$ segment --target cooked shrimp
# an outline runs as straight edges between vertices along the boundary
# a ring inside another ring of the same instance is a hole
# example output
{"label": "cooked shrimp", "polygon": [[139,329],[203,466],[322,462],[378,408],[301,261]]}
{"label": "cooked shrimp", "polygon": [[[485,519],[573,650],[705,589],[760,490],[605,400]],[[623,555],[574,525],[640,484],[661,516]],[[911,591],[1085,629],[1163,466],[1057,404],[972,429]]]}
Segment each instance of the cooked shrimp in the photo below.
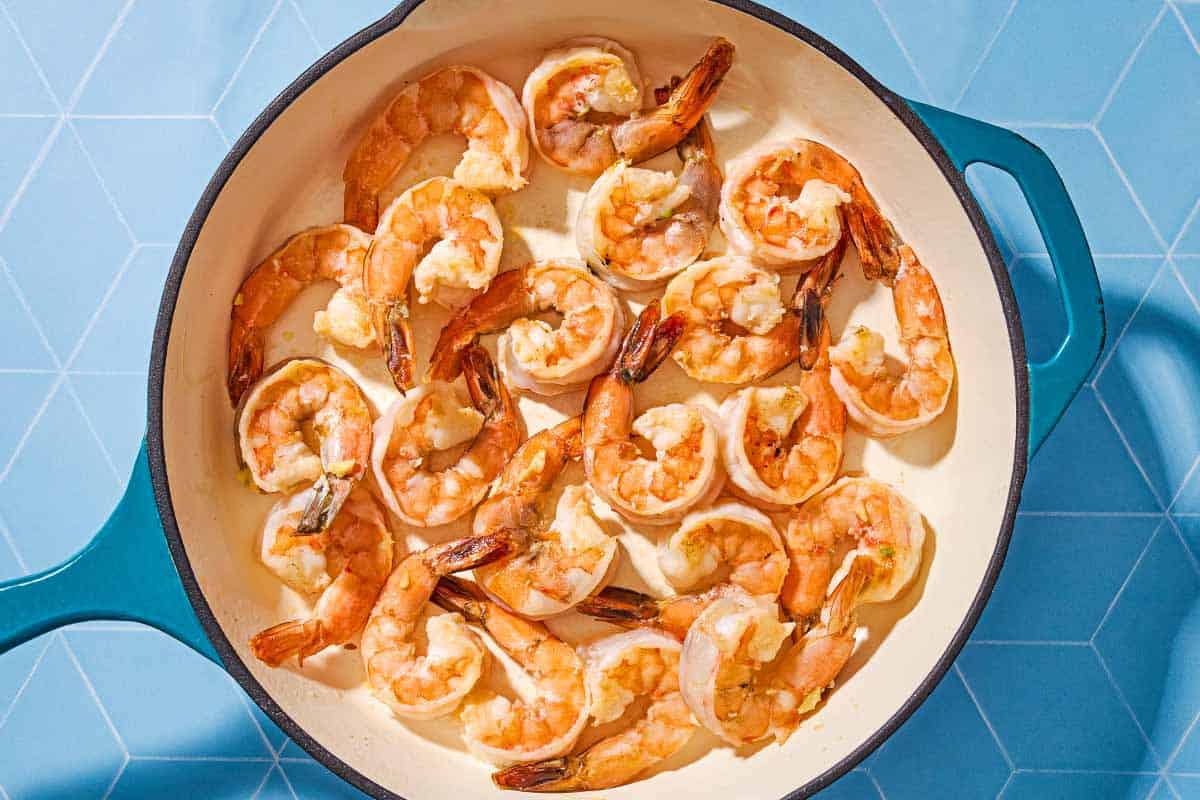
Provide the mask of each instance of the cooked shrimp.
{"label": "cooked shrimp", "polygon": [[909,246],[903,244],[900,248],[900,266],[892,287],[893,301],[900,332],[900,342],[908,359],[899,375],[893,374],[886,366],[883,337],[878,333],[861,326],[849,332],[829,353],[832,365],[831,384],[846,406],[852,420],[874,437],[891,437],[917,429],[935,420],[946,408],[954,381],[956,368],[950,346],[944,309],[935,283]]}
{"label": "cooked shrimp", "polygon": [[[542,395],[552,395],[576,389],[607,367],[619,346],[624,323],[624,314],[613,289],[590,273],[583,264],[574,259],[554,258],[535,262],[497,276],[488,289],[460,311],[444,327],[435,346],[428,373],[429,379],[451,380],[460,372],[459,354],[482,334],[508,329],[498,344],[500,367],[508,381],[516,387]],[[533,316],[551,310],[563,316],[557,329]]]}
{"label": "cooked shrimp", "polygon": [[367,127],[343,169],[345,221],[367,231],[375,231],[379,215],[379,196],[415,150],[429,136],[448,133],[461,134],[467,138],[467,149],[453,173],[454,179],[465,186],[491,194],[507,193],[524,187],[529,153],[523,110],[511,88],[476,68],[462,65],[444,67],[406,86]]}
{"label": "cooked shrimp", "polygon": [[[716,496],[723,482],[714,413],[700,406],[678,403],[655,407],[634,418],[633,387],[651,374],[678,338],[683,320],[675,315],[659,322],[659,304],[655,301],[646,306],[628,334],[610,370],[592,380],[584,405],[583,439],[585,470],[590,484],[616,511],[632,521],[666,525],[682,518],[691,507],[702,506]],[[633,434],[647,440],[654,449],[655,458],[646,458],[633,440]]]}
{"label": "cooked shrimp", "polygon": [[677,530],[660,545],[658,562],[661,570],[670,584],[680,590],[692,590],[718,576],[719,571],[727,571],[724,580],[754,595],[778,596],[788,569],[788,559],[778,532],[768,516],[737,501],[725,500],[707,509],[692,512],[682,520]]}
{"label": "cooked shrimp", "polygon": [[419,303],[426,303],[431,299],[448,308],[461,306],[486,287],[498,271],[503,237],[502,226],[488,197],[446,178],[436,177],[415,185],[397,198],[384,213],[364,265],[364,288],[372,321],[397,388],[411,389],[413,352],[407,298],[409,281],[414,282]]}
{"label": "cooked shrimp", "polygon": [[317,535],[298,534],[297,525],[310,499],[304,491],[278,501],[268,514],[261,539],[260,556],[264,564],[290,587],[309,596],[319,596],[310,618],[287,621],[263,630],[249,641],[256,657],[273,667],[295,654],[300,662],[330,646],[346,643],[361,631],[392,567],[393,541],[383,510],[365,488],[356,485],[328,529]]}
{"label": "cooked shrimp", "polygon": [[[424,527],[447,524],[466,514],[484,498],[489,487],[516,450],[522,438],[522,424],[515,405],[486,351],[474,346],[462,354],[472,408],[453,385],[438,382],[422,386],[395,401],[375,425],[375,443],[371,453],[371,465],[386,505],[407,524]],[[470,442],[466,450],[451,466],[434,471],[427,462],[431,454]]]}
{"label": "cooked shrimp", "polygon": [[591,490],[586,486],[568,486],[560,497],[553,520],[547,525],[540,508],[545,494],[568,462],[582,457],[581,419],[576,417],[538,433],[524,443],[509,462],[488,499],[477,509],[472,526],[476,535],[498,530],[512,531],[521,537],[523,545],[508,558],[475,570],[475,579],[484,590],[521,616],[537,619],[561,613],[597,590],[609,576],[618,552],[617,542],[597,522],[591,510]]}
{"label": "cooked shrimp", "polygon": [[[236,425],[239,458],[256,486],[267,493],[289,492],[301,486],[316,482],[297,529],[301,533],[315,533],[327,528],[355,484],[364,476],[372,447],[371,410],[357,384],[340,369],[316,358],[289,359],[274,367],[244,394]],[[318,444],[319,453],[314,453],[305,435],[309,427]]]}
{"label": "cooked shrimp", "polygon": [[357,348],[368,348],[375,340],[368,315],[362,281],[364,259],[372,238],[352,226],[339,224],[308,229],[293,236],[251,271],[239,288],[232,305],[227,385],[231,403],[236,407],[246,390],[262,376],[265,354],[265,333],[304,289],[318,281],[335,280],[339,286],[325,308],[314,315],[313,328],[318,334],[336,343]]}
{"label": "cooked shrimp", "polygon": [[709,237],[716,220],[722,173],[715,164],[714,145],[706,117],[676,147],[684,166],[678,177],[671,173],[633,167],[624,161],[617,161],[596,180],[585,198],[576,223],[576,242],[580,253],[593,269],[618,289],[637,290],[657,288],[700,257],[708,245]]}
{"label": "cooked shrimp", "polygon": [[675,146],[694,128],[711,105],[733,59],[734,46],[722,37],[715,40],[660,107],[643,112],[643,85],[633,55],[618,42],[596,37],[585,37],[564,42],[561,46],[548,52],[526,80],[521,96],[536,149],[549,164],[571,172],[596,176],[619,159],[632,163],[646,160]]}
{"label": "cooked shrimp", "polygon": [[636,697],[649,697],[649,704],[644,716],[622,731],[604,739],[578,754],[540,762],[513,766],[495,773],[492,780],[501,788],[543,792],[590,790],[614,787],[628,782],[639,774],[675,754],[690,740],[697,726],[679,691],[678,672],[680,644],[673,639],[652,631],[635,631],[609,636],[592,643],[582,650],[587,663],[586,674],[591,696],[591,715],[599,725],[618,719]]}
{"label": "cooked shrimp", "polygon": [[720,209],[721,228],[734,251],[767,265],[790,266],[819,257],[834,247],[841,238],[844,220],[868,277],[895,274],[898,262],[893,227],[882,215],[856,169],[837,152],[811,140],[795,139],[756,147],[727,165],[727,178],[723,185]]}
{"label": "cooked shrimp", "polygon": [[537,685],[537,696],[530,701],[493,695],[465,707],[461,714],[464,725],[464,737],[471,751],[485,760],[501,765],[537,761],[562,755],[573,747],[588,720],[589,702],[583,661],[571,646],[556,638],[541,624],[522,619],[487,598],[474,584],[446,577],[438,581],[433,600],[447,610],[461,613],[467,620],[483,627],[497,644],[508,653]]}
{"label": "cooked shrimp", "polygon": [[844,561],[871,561],[874,565],[873,573],[858,594],[861,603],[885,602],[897,597],[911,581],[920,566],[925,529],[921,514],[907,499],[887,484],[865,477],[847,477],[840,480],[805,503],[790,518],[783,538],[792,564],[782,594],[783,607],[796,619],[809,618],[821,608],[840,553],[850,550]]}
{"label": "cooked shrimp", "polygon": [[390,707],[397,716],[415,719],[428,719],[450,714],[477,683],[486,662],[487,650],[459,613],[426,616],[423,629],[427,643],[424,655],[419,654],[421,621],[439,577],[454,572],[470,569],[506,554],[514,543],[504,533],[447,542],[410,555],[401,562],[389,578],[371,613],[360,642],[368,685],[375,696]]}
{"label": "cooked shrimp", "polygon": [[731,594],[745,594],[744,590],[730,582],[720,582],[701,592],[677,595],[660,599],[638,591],[621,587],[608,586],[577,604],[574,610],[584,615],[627,629],[647,628],[660,631],[682,641],[691,625],[702,612],[716,601]]}
{"label": "cooked shrimp", "polygon": [[681,653],[680,686],[684,699],[702,725],[737,747],[771,736],[781,743],[797,728],[802,717],[814,709],[854,651],[855,609],[863,583],[868,580],[874,564],[858,558],[831,595],[821,621],[775,660],[796,623],[780,622],[778,608],[772,599],[741,594],[724,597],[705,609],[689,630]]}
{"label": "cooked shrimp", "polygon": [[779,275],[759,268],[738,256],[724,256],[693,264],[670,281],[662,299],[664,313],[682,315],[688,324],[672,356],[689,376],[699,381],[736,384],[758,381],[789,365],[796,358],[801,322],[785,305],[779,289]]}

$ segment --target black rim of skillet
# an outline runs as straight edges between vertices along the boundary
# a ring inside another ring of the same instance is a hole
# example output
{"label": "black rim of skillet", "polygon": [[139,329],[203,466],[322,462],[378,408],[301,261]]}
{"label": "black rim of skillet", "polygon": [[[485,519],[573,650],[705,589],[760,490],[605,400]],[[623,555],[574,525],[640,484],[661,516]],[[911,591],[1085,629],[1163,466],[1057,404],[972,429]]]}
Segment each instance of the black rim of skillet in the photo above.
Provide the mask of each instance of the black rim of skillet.
{"label": "black rim of skillet", "polygon": [[[323,747],[275,703],[238,655],[216,619],[198,583],[184,547],[171,500],[163,442],[163,394],[168,343],[175,308],[184,273],[202,227],[228,179],[260,137],[296,98],[347,57],[400,25],[424,0],[407,0],[383,18],[350,37],[309,67],[265,108],[231,148],[206,187],[183,232],[166,281],[155,330],[148,379],[148,449],[153,488],[170,552],[195,612],[229,673],[235,678],[267,715],[298,745],[340,777],[371,796],[391,800],[405,800],[402,796],[382,787]],[[836,764],[788,794],[782,800],[799,800],[815,794],[855,767],[886,740],[915,712],[946,674],[974,628],[997,579],[1009,545],[1026,469],[1029,420],[1029,387],[1025,349],[1019,314],[1008,272],[989,227],[965,181],[937,139],[902,98],[883,86],[855,61],[830,42],[786,16],[748,0],[707,0],[750,15],[807,43],[851,73],[886,104],[930,154],[957,195],[974,228],[988,258],[1005,315],[1013,360],[1017,414],[1013,467],[1002,526],[985,575],[960,627],[928,675],[888,721]]]}

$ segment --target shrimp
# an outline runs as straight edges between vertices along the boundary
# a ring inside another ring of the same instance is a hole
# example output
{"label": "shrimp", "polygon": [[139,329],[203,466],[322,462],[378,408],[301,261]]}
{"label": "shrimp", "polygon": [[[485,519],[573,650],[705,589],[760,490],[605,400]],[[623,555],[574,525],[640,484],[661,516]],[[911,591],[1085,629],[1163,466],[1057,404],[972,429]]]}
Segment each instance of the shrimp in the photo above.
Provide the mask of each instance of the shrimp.
{"label": "shrimp", "polygon": [[[272,369],[244,394],[237,417],[236,428],[239,458],[256,487],[267,493],[288,492],[315,481],[309,504],[296,527],[299,533],[315,533],[326,529],[353,487],[364,475],[372,447],[372,412],[358,385],[345,372],[317,358],[288,359]],[[320,452],[315,454],[305,436],[309,428]]]}
{"label": "shrimp", "polygon": [[[581,262],[563,257],[532,262],[524,267],[499,274],[487,290],[459,312],[444,327],[435,346],[426,379],[451,380],[460,372],[460,354],[482,334],[507,329],[498,344],[500,367],[507,380],[517,388],[543,395],[553,395],[577,389],[609,365],[619,346],[624,324],[624,314],[613,289],[590,273]],[[550,309],[562,315],[562,322],[556,330],[543,320],[530,318]]]}
{"label": "shrimp", "polygon": [[493,774],[493,781],[501,788],[544,792],[603,789],[621,785],[676,753],[689,742],[697,726],[679,691],[678,669],[681,646],[674,639],[652,631],[635,631],[608,636],[592,643],[582,650],[587,663],[586,674],[591,696],[591,714],[598,725],[618,719],[637,696],[649,697],[649,704],[643,716],[627,728],[594,744],[579,754],[528,764],[516,765]]}
{"label": "shrimp", "polygon": [[293,236],[251,271],[239,288],[232,305],[227,386],[231,404],[236,407],[247,389],[262,376],[265,354],[265,333],[304,289],[317,281],[332,280],[340,284],[325,308],[314,315],[313,328],[318,334],[338,344],[363,349],[376,342],[367,311],[362,282],[363,263],[372,238],[352,226],[339,224],[308,229]]}
{"label": "shrimp", "polygon": [[[633,385],[646,379],[661,362],[682,332],[682,319],[676,315],[661,321],[658,302],[648,304],[631,328],[610,370],[592,380],[585,400],[583,428],[584,464],[589,483],[608,504],[629,520],[651,524],[669,524],[682,518],[690,508],[705,505],[717,495],[723,483],[715,416],[709,409],[681,402],[653,408],[634,418]],[[644,457],[631,435],[645,438],[654,449],[654,460]]]}
{"label": "shrimp", "polygon": [[778,656],[796,623],[779,621],[779,609],[772,599],[741,594],[727,596],[710,605],[690,627],[681,652],[680,687],[685,701],[702,725],[736,747],[772,736],[782,744],[798,726],[802,717],[814,710],[854,651],[856,622],[854,612],[863,583],[870,578],[873,562],[857,558],[844,578],[832,592],[820,622]]}
{"label": "shrimp", "polygon": [[898,263],[894,232],[890,223],[884,218],[855,168],[838,153],[819,143],[800,138],[756,147],[728,164],[720,205],[720,225],[733,251],[770,266],[789,266],[816,258],[830,251],[841,239],[844,223],[854,243],[868,278],[895,274]]}
{"label": "shrimp", "polygon": [[364,264],[363,281],[371,318],[396,386],[402,390],[412,388],[413,352],[407,296],[410,279],[415,285],[419,304],[433,300],[450,309],[464,304],[486,287],[498,271],[503,237],[500,221],[488,197],[446,178],[436,177],[415,185],[397,198],[386,210]]}
{"label": "shrimp", "polygon": [[488,656],[484,644],[458,613],[427,616],[423,625],[427,644],[425,655],[418,654],[420,622],[439,578],[450,573],[470,569],[507,554],[514,542],[503,533],[446,542],[409,555],[394,570],[375,604],[361,638],[361,651],[369,687],[376,698],[387,704],[399,718],[431,719],[452,713],[481,677]]}
{"label": "shrimp", "polygon": [[[484,499],[490,485],[517,449],[522,437],[522,425],[515,404],[496,372],[494,364],[483,347],[471,347],[463,353],[464,369],[472,408],[468,408],[460,393],[449,383],[426,384],[396,400],[375,425],[375,443],[371,453],[371,466],[387,506],[407,524],[423,527],[443,525],[460,518]],[[426,462],[431,454],[469,442],[465,452],[451,465],[435,472]]]}
{"label": "shrimp", "polygon": [[366,231],[375,231],[379,215],[379,195],[402,168],[414,150],[429,136],[448,133],[460,134],[467,138],[467,149],[454,171],[453,178],[464,186],[491,194],[513,192],[525,186],[529,157],[529,147],[522,108],[511,88],[479,69],[468,66],[446,66],[406,86],[369,125],[357,143],[344,168],[344,220]]}
{"label": "shrimp", "polygon": [[920,565],[925,532],[922,516],[912,503],[887,484],[867,477],[846,477],[806,502],[789,519],[783,538],[792,564],[782,594],[783,606],[795,618],[803,621],[819,611],[834,572],[838,555],[851,547],[843,562],[869,561],[874,564],[873,573],[858,593],[860,603],[887,602],[897,597],[912,580]]}
{"label": "shrimp", "polygon": [[525,546],[508,558],[475,570],[474,575],[480,586],[490,595],[520,615],[537,620],[563,612],[598,589],[616,564],[617,541],[605,533],[591,512],[591,490],[586,486],[568,486],[561,496],[552,523],[544,523],[539,508],[544,494],[549,490],[565,464],[582,456],[581,418],[576,417],[538,433],[523,444],[506,467],[490,496],[477,510],[472,524],[475,535],[504,529],[522,535]]}
{"label": "shrimp", "polygon": [[577,246],[581,255],[596,272],[618,289],[639,290],[657,288],[700,257],[708,245],[709,236],[716,221],[722,175],[716,165],[712,133],[705,117],[676,147],[684,168],[677,179],[672,173],[631,167],[626,161],[617,161],[596,180],[584,200],[575,226]]}
{"label": "shrimp", "polygon": [[852,420],[872,436],[891,437],[923,427],[938,417],[946,408],[954,382],[956,369],[950,346],[944,309],[935,283],[909,246],[903,244],[900,248],[900,266],[892,287],[893,301],[900,332],[900,341],[908,359],[899,375],[890,373],[885,361],[883,336],[863,326],[850,331],[829,353],[832,366],[831,385],[846,406]]}
{"label": "shrimp", "polygon": [[525,81],[522,98],[537,152],[551,165],[573,173],[598,175],[619,159],[636,164],[674,147],[696,126],[711,105],[722,82],[733,62],[734,46],[722,37],[715,40],[660,107],[643,112],[643,86],[634,56],[618,42],[596,37],[586,37],[568,41],[547,53]]}
{"label": "shrimp", "polygon": [[537,697],[531,701],[491,695],[465,707],[461,713],[467,747],[479,757],[499,765],[536,761],[561,756],[572,748],[586,724],[589,716],[589,696],[583,661],[571,646],[556,638],[541,624],[522,619],[487,598],[474,584],[443,576],[434,591],[434,601],[447,610],[460,613],[469,621],[483,627],[497,644],[511,656],[537,686]]}
{"label": "shrimp", "polygon": [[732,500],[725,500],[706,510],[692,512],[681,522],[678,530],[660,544],[658,563],[665,577],[678,590],[694,590],[705,584],[712,584],[702,591],[659,599],[628,589],[608,587],[575,606],[580,613],[627,628],[654,628],[682,640],[699,614],[717,600],[738,593],[775,598],[781,591],[790,563],[779,534],[769,517],[757,510]]}
{"label": "shrimp", "polygon": [[393,541],[383,509],[361,484],[351,491],[341,511],[325,531],[316,535],[297,535],[297,525],[310,498],[301,492],[278,501],[268,514],[261,539],[260,556],[264,564],[291,588],[310,596],[319,596],[310,618],[284,622],[261,631],[250,640],[251,649],[258,658],[274,668],[294,654],[300,662],[330,646],[346,643],[361,631],[392,567]]}

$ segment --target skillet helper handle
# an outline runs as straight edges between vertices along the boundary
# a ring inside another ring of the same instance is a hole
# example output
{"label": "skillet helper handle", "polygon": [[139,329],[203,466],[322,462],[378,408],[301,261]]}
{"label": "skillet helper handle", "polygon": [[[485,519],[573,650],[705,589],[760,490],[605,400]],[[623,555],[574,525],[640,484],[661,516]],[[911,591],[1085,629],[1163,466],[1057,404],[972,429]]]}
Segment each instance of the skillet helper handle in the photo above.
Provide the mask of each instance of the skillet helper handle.
{"label": "skillet helper handle", "polygon": [[1009,173],[1018,183],[1038,225],[1055,272],[1067,322],[1067,334],[1057,351],[1047,361],[1029,364],[1030,403],[1029,455],[1035,454],[1083,384],[1103,349],[1105,322],[1099,282],[1082,226],[1059,173],[1042,150],[1025,138],[1009,130],[910,100],[909,105],[934,133],[960,172],[973,163],[985,163]]}
{"label": "skillet helper handle", "polygon": [[0,583],[0,654],[24,642],[62,626],[88,620],[128,620],[146,623],[172,636],[218,664],[220,660],[196,618],[173,563],[159,519],[151,481],[146,448],[144,441],[125,492],[103,527],[83,549],[64,562],[39,573]]}

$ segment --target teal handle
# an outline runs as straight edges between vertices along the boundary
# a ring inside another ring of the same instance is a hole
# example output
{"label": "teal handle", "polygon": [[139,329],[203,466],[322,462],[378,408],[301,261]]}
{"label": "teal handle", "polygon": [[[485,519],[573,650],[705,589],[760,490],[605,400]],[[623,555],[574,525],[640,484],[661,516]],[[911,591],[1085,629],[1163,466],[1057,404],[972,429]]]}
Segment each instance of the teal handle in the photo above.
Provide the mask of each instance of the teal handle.
{"label": "teal handle", "polygon": [[220,665],[219,659],[193,611],[171,557],[159,519],[151,481],[146,448],[144,441],[123,497],[98,533],[84,548],[63,563],[39,573],[0,583],[0,653],[63,625],[90,620],[128,620],[146,623],[168,634]]}
{"label": "teal handle", "polygon": [[1060,175],[1042,149],[1012,131],[917,102],[907,102],[936,136],[959,171],[964,171],[972,163],[985,163],[1009,173],[1017,181],[1031,209],[1045,243],[1057,280],[1067,320],[1067,335],[1056,352],[1046,361],[1029,365],[1030,403],[1029,454],[1034,455],[1085,381],[1101,352],[1106,332],[1100,286],[1085,234]]}

